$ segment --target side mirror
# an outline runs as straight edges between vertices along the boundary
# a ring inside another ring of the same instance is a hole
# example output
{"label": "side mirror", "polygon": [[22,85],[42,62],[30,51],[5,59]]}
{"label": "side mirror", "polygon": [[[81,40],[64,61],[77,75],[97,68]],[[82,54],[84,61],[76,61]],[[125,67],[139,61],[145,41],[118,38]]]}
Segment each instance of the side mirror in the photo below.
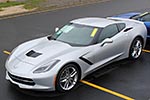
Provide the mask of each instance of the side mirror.
{"label": "side mirror", "polygon": [[113,43],[113,40],[109,38],[107,38],[103,40],[101,44],[101,47],[105,45],[107,43]]}
{"label": "side mirror", "polygon": [[57,26],[55,29],[55,32],[58,32],[59,30],[59,28]]}

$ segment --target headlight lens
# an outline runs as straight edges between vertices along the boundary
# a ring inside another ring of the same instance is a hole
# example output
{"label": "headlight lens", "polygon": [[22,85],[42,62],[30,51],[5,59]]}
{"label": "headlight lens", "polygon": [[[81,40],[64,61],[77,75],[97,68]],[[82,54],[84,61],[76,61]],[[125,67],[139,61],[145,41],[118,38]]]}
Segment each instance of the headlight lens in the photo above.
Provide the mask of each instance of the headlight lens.
{"label": "headlight lens", "polygon": [[48,71],[60,61],[61,60],[54,60],[40,67],[33,71],[33,73],[43,73]]}

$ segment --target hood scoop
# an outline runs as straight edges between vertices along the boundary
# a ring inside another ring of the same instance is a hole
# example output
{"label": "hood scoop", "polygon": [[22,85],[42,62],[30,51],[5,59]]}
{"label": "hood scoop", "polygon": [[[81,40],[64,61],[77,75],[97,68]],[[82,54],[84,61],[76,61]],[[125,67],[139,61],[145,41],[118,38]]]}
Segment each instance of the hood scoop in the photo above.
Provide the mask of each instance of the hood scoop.
{"label": "hood scoop", "polygon": [[33,50],[29,51],[26,55],[26,56],[35,58],[41,55],[42,55],[42,53],[34,52],[36,51]]}

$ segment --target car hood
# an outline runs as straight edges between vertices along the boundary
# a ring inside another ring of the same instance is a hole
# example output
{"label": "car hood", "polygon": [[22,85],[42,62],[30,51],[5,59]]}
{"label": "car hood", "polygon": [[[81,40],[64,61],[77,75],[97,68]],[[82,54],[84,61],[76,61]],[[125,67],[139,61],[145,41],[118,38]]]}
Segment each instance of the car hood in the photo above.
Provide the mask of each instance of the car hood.
{"label": "car hood", "polygon": [[59,60],[59,57],[72,52],[79,49],[79,47],[74,47],[70,45],[69,44],[54,40],[49,40],[46,38],[39,38],[41,39],[37,39],[27,42],[26,42],[18,46],[12,53],[10,57],[7,61],[8,66],[18,68],[21,66],[21,68],[26,67],[30,65],[30,68],[27,68],[30,70],[34,68],[50,62],[50,61],[55,59]]}
{"label": "car hood", "polygon": [[68,44],[57,41],[52,40],[50,41],[44,41],[39,43],[26,51],[21,53],[21,54],[16,57],[24,62],[26,62],[36,66],[41,65],[39,64],[46,61],[50,61],[52,59],[57,58],[57,57],[65,54],[74,50],[72,46],[68,45]]}

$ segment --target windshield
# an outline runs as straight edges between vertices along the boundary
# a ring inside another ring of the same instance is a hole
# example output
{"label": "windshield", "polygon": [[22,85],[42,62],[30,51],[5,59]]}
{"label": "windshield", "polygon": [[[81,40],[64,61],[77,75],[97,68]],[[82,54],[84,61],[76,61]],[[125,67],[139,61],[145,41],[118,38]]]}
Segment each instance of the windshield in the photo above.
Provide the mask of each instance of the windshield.
{"label": "windshield", "polygon": [[53,35],[52,37],[57,40],[60,41],[70,44],[77,45],[89,45],[93,40],[95,36],[99,29],[94,27],[87,26],[75,24],[68,24],[70,25],[66,25]]}

